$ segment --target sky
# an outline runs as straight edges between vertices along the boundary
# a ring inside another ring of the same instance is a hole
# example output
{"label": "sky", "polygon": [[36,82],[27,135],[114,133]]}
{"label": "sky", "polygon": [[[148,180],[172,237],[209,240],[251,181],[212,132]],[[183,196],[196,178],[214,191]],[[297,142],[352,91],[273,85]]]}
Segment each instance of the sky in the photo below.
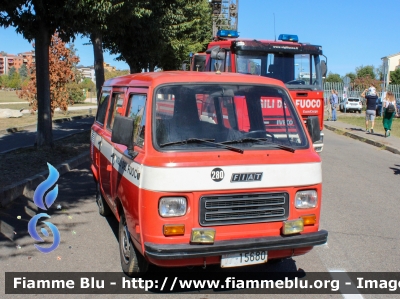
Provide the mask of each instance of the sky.
{"label": "sky", "polygon": [[[282,33],[298,35],[300,42],[306,42],[322,46],[323,52],[328,59],[328,72],[336,73],[342,76],[350,72],[355,72],[356,67],[371,65],[378,67],[383,63],[380,58],[400,52],[400,14],[400,0],[346,0],[239,0],[239,9],[238,30],[241,38],[272,39]],[[10,27],[6,29],[0,27],[0,51],[4,51],[10,54],[16,54],[34,49],[22,36],[15,32],[15,28]],[[92,45],[83,45],[90,41],[86,38],[77,37],[74,43],[82,65],[87,66],[93,65],[93,56]],[[126,63],[114,60],[117,56],[104,52],[104,60],[118,69],[130,69]]]}

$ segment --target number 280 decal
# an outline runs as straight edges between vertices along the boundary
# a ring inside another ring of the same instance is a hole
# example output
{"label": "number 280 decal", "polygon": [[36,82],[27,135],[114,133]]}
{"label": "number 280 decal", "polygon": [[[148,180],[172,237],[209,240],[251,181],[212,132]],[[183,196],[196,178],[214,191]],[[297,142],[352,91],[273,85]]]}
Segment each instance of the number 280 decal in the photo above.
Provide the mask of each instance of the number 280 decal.
{"label": "number 280 decal", "polygon": [[214,168],[211,172],[211,179],[215,181],[216,182],[221,182],[219,181],[223,180],[224,176],[224,171],[220,168]]}

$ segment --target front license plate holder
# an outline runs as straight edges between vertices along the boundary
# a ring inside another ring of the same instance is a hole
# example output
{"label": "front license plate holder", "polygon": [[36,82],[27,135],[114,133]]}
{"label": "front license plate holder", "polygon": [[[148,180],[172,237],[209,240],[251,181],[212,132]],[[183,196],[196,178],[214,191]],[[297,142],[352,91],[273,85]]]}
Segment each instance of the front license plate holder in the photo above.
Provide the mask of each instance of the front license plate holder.
{"label": "front license plate holder", "polygon": [[266,251],[248,251],[250,252],[245,252],[229,254],[225,254],[221,256],[221,268],[225,268],[245,266],[250,265],[266,263],[268,259],[268,252]]}

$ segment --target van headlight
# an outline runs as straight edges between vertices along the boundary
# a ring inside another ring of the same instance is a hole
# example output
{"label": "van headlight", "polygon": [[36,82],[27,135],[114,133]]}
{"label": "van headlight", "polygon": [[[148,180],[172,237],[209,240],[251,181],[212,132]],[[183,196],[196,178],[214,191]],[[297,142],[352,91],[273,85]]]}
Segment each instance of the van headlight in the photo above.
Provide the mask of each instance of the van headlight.
{"label": "van headlight", "polygon": [[164,197],[160,199],[159,206],[159,213],[161,217],[175,217],[182,216],[186,214],[187,206],[187,201],[185,197]]}
{"label": "van headlight", "polygon": [[301,209],[312,208],[316,207],[318,198],[317,193],[315,190],[304,190],[296,193],[295,198],[295,207]]}

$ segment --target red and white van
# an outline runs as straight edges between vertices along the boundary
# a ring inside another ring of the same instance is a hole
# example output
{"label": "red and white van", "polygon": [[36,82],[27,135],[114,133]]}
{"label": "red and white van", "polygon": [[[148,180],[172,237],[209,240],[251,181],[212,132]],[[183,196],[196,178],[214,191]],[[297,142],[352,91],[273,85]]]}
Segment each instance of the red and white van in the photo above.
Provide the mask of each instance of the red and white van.
{"label": "red and white van", "polygon": [[189,72],[179,71],[135,74],[107,80],[103,86],[97,115],[91,131],[91,166],[97,186],[97,202],[102,216],[112,212],[120,222],[119,231],[120,254],[123,271],[129,275],[146,270],[149,263],[167,267],[219,264],[223,267],[244,266],[302,254],[327,241],[327,232],[319,229],[322,190],[321,158],[313,149],[313,139],[318,141],[320,132],[318,117],[309,118],[307,124],[303,122],[288,90],[282,82],[274,79],[233,73]]}

